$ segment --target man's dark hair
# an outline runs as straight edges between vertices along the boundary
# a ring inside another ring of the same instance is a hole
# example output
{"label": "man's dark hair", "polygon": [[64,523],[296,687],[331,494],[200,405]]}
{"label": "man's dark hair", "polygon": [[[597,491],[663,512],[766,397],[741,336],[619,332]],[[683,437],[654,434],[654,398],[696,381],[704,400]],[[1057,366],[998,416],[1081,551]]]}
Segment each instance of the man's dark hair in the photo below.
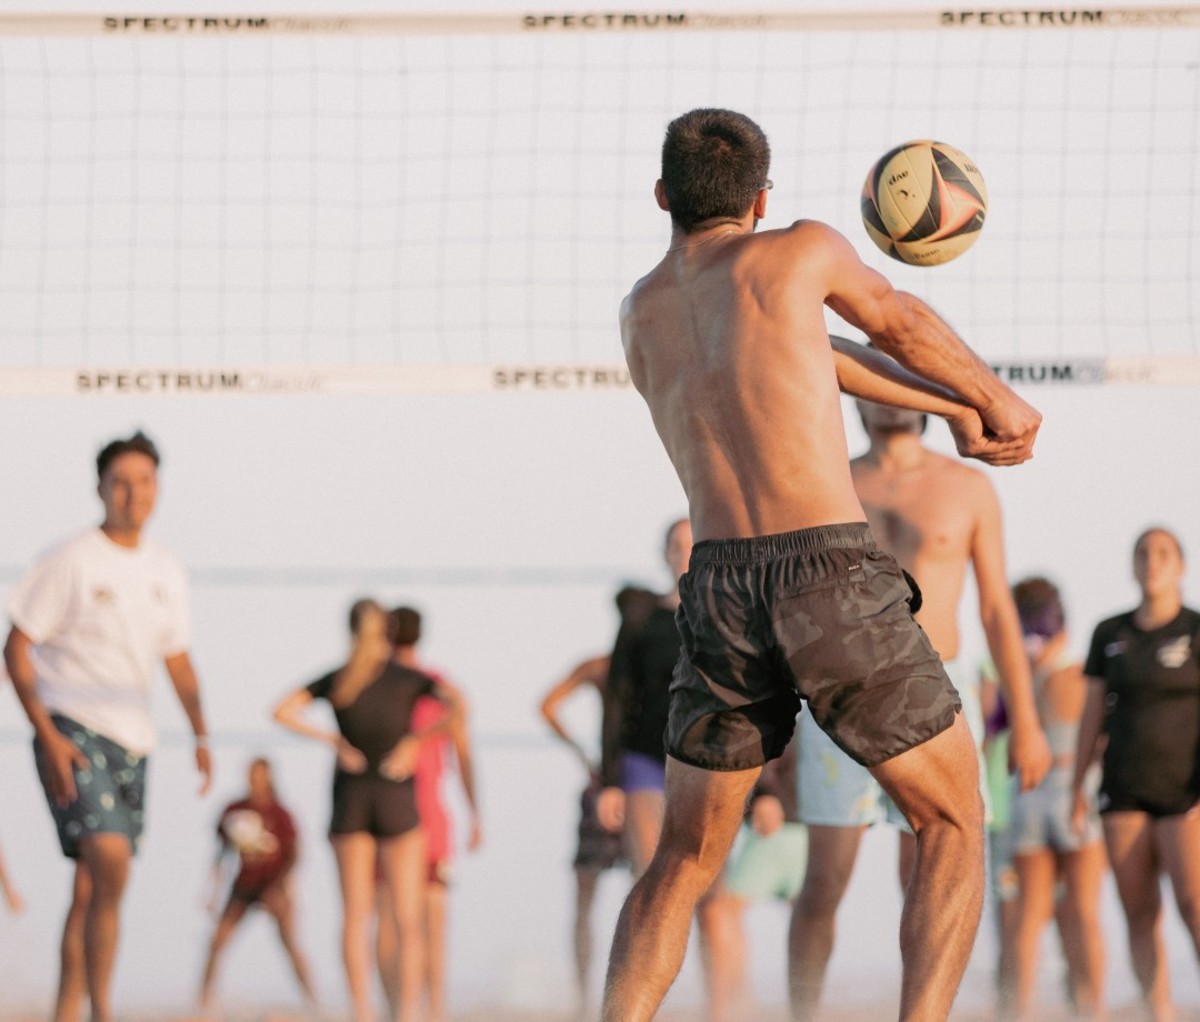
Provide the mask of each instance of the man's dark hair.
{"label": "man's dark hair", "polygon": [[769,145],[761,128],[746,116],[729,110],[702,108],[685,113],[669,123],[662,149],[662,180],[673,223],[686,232],[713,218],[741,218],[750,210],[759,191],[767,186],[770,157]]}
{"label": "man's dark hair", "polygon": [[388,615],[388,636],[393,646],[414,646],[420,640],[422,620],[420,613],[416,609],[406,606],[394,608]]}
{"label": "man's dark hair", "polygon": [[145,455],[151,459],[156,467],[160,464],[160,457],[157,447],[151,439],[139,430],[127,439],[117,439],[110,442],[101,449],[96,458],[98,477],[102,480],[109,465],[117,458],[128,453],[139,453]]}

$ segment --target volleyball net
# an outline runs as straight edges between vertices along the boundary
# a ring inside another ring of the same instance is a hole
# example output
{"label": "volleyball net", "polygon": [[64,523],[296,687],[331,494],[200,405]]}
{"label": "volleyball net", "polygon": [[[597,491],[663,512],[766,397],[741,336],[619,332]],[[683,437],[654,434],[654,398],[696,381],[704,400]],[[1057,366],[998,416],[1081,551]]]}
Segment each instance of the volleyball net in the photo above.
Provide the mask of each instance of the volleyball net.
{"label": "volleyball net", "polygon": [[[662,257],[670,226],[651,198],[663,128],[674,115],[698,105],[739,108],[764,125],[774,151],[767,228],[807,216],[834,224],[896,285],[924,297],[1011,381],[1200,383],[1200,8],[1034,10],[720,12],[254,16],[0,16],[0,393],[15,395],[122,393],[364,393],[627,389],[615,312],[630,284]],[[984,172],[991,199],[981,241],[957,261],[931,269],[902,266],[873,249],[859,218],[859,193],[868,168],[888,147],[911,138],[939,138],[967,152]],[[830,313],[830,328],[854,335]]]}

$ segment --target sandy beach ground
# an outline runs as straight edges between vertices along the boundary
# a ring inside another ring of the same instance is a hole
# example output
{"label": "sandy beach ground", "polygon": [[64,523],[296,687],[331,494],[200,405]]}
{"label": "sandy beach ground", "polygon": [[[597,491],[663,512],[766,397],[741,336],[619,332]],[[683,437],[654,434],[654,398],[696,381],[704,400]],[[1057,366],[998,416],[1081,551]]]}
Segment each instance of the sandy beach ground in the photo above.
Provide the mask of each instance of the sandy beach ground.
{"label": "sandy beach ground", "polygon": [[[119,1016],[122,1022],[349,1022],[349,1015],[333,1012],[308,1014],[287,1008],[241,1006],[228,1009],[216,1016],[166,1008],[156,1011],[145,1008]],[[532,1012],[502,1008],[476,1007],[452,1014],[452,1022],[581,1022],[573,1012]],[[812,1022],[884,1022],[895,1017],[896,1005],[883,1003],[876,1006],[857,1006],[853,1008],[830,1007]],[[764,1006],[746,1014],[740,1022],[789,1022],[786,1010],[779,1006]],[[1114,1006],[1108,1016],[1109,1022],[1140,1022],[1145,1017],[1135,1005]],[[683,1011],[677,1009],[659,1014],[659,1022],[703,1022],[703,1010]],[[1079,1018],[1063,1007],[1047,1007],[1037,1015],[1039,1022],[1070,1022]],[[32,1011],[13,1013],[0,1008],[0,1022],[44,1022],[48,1015]],[[970,1010],[951,1013],[951,1022],[994,1022],[994,1013]],[[1200,1022],[1200,1009],[1182,1008],[1177,1022]]]}

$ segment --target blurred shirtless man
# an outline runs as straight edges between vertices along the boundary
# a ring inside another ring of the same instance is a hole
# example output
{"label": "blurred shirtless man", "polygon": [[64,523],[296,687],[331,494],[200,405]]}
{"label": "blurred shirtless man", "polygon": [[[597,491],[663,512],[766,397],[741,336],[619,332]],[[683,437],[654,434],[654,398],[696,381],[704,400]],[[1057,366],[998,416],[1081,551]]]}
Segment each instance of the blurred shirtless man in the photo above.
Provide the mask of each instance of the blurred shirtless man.
{"label": "blurred shirtless man", "polygon": [[[929,449],[921,442],[926,423],[922,413],[860,401],[858,406],[870,448],[851,462],[851,476],[875,538],[920,585],[923,601],[917,619],[957,689],[977,745],[983,742],[983,720],[976,674],[955,663],[959,650],[958,608],[970,565],[977,584],[980,620],[1003,685],[1012,727],[1010,751],[1022,770],[1022,787],[1032,789],[1050,766],[1050,754],[1039,725],[1019,619],[1007,580],[1000,507],[994,489],[981,471]],[[799,819],[809,827],[809,862],[803,886],[794,908],[789,942],[790,988],[793,1015],[799,1019],[809,1018],[818,1003],[834,941],[836,911],[846,891],[865,827],[881,821],[904,822],[868,771],[845,755],[806,715],[799,724]],[[900,883],[906,883],[916,847],[912,835],[901,829]]]}
{"label": "blurred shirtless man", "polygon": [[[854,759],[868,766],[905,814],[917,837],[917,850],[901,928],[904,968],[900,1018],[923,1021],[946,1018],[976,932],[983,894],[983,820],[974,748],[954,688],[908,607],[915,596],[892,558],[876,548],[851,479],[838,386],[867,399],[917,408],[947,418],[960,452],[1002,465],[1028,459],[1041,417],[1003,385],[929,308],[863,265],[846,239],[822,223],[801,221],[781,230],[753,233],[767,206],[769,147],[758,125],[733,112],[697,109],[669,125],[655,198],[672,219],[672,241],[661,263],[635,285],[621,308],[621,327],[628,365],[688,497],[696,544],[680,590],[681,654],[672,685],[664,825],[654,858],[625,903],[614,939],[604,1005],[604,1022],[641,1022],[652,1017],[680,967],[694,905],[713,882],[741,822],[745,801],[763,766],[785,748],[803,697],[815,718]],[[823,316],[827,304],[913,372],[907,373],[854,344],[830,343]]]}

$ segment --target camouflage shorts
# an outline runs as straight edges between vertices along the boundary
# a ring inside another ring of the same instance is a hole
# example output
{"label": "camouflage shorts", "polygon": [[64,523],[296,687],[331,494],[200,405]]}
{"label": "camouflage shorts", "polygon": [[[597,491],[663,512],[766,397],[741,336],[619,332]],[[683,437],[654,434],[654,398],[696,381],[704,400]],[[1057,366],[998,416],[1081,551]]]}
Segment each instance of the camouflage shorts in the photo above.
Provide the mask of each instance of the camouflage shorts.
{"label": "camouflage shorts", "polygon": [[69,858],[80,858],[80,840],[101,833],[123,833],[130,842],[131,852],[136,853],[143,828],[143,806],[145,793],[146,757],[133,754],[112,740],[66,717],[54,714],[52,720],[57,730],[72,740],[89,760],[88,768],[74,767],[77,798],[65,807],[57,805],[51,793],[48,770],[40,742],[34,741],[35,761],[57,829],[62,853]]}
{"label": "camouflage shorts", "polygon": [[712,771],[750,769],[780,755],[791,736],[803,698],[818,725],[851,757],[865,766],[874,766],[937,735],[952,724],[961,702],[909,606],[919,595],[891,556],[877,549],[866,523],[849,523],[749,539],[706,541],[695,544],[688,572],[680,582],[681,604],[676,614],[683,645],[672,683],[667,745],[671,757]]}

